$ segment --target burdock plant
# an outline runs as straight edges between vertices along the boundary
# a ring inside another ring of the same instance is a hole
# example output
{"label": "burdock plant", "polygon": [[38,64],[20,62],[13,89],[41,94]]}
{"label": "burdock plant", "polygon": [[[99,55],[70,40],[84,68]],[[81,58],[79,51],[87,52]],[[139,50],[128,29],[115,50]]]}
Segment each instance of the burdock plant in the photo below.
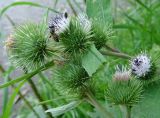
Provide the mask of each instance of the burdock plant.
{"label": "burdock plant", "polygon": [[[51,19],[48,25],[44,22],[39,24],[33,23],[28,23],[18,26],[13,32],[6,42],[6,48],[11,61],[18,67],[24,68],[30,71],[36,72],[40,72],[41,68],[48,62],[52,61],[56,61],[54,70],[53,75],[49,81],[44,77],[47,82],[55,90],[58,95],[69,95],[73,96],[77,98],[76,100],[84,101],[90,104],[99,110],[103,115],[105,117],[113,118],[113,114],[110,113],[108,109],[105,109],[104,102],[101,104],[98,94],[96,94],[98,88],[99,92],[103,92],[102,98],[106,100],[108,104],[120,106],[122,109],[126,118],[131,118],[131,108],[138,104],[142,97],[143,91],[143,82],[138,80],[152,80],[157,72],[156,69],[156,65],[152,58],[145,54],[144,53],[134,57],[132,57],[119,51],[115,51],[115,49],[110,47],[108,48],[110,52],[105,54],[108,56],[114,56],[127,59],[131,59],[130,62],[130,69],[122,68],[123,69],[117,68],[117,69],[112,79],[109,77],[107,75],[109,68],[106,72],[104,69],[109,62],[102,54],[100,50],[102,49],[105,50],[107,41],[113,36],[113,30],[111,26],[107,24],[103,27],[98,21],[88,18],[88,16],[84,14],[80,14],[77,16],[70,16],[66,13],[61,13],[52,18]],[[64,113],[69,109],[71,109],[73,104],[63,106],[46,111],[55,112],[51,115],[55,116],[60,115]],[[102,88],[101,83],[102,78],[104,82]],[[98,85],[94,84],[99,81]],[[105,93],[103,90],[104,86],[105,88]],[[35,71],[36,69],[40,70],[40,71]],[[56,115],[53,114],[57,111]],[[102,75],[105,75],[104,79]],[[50,83],[51,80],[54,83]],[[7,86],[7,84],[3,86]],[[29,75],[30,78],[30,72]]]}

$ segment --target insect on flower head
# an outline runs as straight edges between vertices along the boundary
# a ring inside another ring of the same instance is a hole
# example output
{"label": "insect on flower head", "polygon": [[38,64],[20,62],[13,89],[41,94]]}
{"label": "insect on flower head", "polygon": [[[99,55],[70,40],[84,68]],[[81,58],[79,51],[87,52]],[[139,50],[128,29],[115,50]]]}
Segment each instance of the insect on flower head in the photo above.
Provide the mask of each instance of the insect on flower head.
{"label": "insect on flower head", "polygon": [[146,55],[148,54],[143,53],[137,56],[131,60],[131,67],[132,73],[139,77],[143,77],[144,76],[151,71],[151,65],[152,67],[151,58]]}
{"label": "insect on flower head", "polygon": [[56,35],[54,34],[58,35],[64,32],[69,26],[70,20],[68,16],[67,12],[66,12],[62,14],[59,14],[54,17],[50,20],[49,25],[50,32],[52,35]]}

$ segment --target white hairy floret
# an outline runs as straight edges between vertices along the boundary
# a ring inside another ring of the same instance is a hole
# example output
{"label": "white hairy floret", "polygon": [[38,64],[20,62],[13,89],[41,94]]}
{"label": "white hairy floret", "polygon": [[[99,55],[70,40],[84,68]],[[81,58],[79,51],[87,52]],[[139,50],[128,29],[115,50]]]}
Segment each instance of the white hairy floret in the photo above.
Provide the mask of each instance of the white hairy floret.
{"label": "white hairy floret", "polygon": [[65,14],[60,14],[51,19],[51,21],[49,23],[49,27],[51,32],[53,32],[58,35],[62,33],[68,28],[70,23],[70,19],[67,15],[67,13],[63,13]]}
{"label": "white hairy floret", "polygon": [[121,69],[118,67],[117,66],[116,71],[113,77],[114,80],[125,80],[126,81],[130,79],[131,77],[131,72],[124,67],[121,68]]}
{"label": "white hairy floret", "polygon": [[77,18],[80,23],[81,26],[84,31],[84,32],[89,33],[91,30],[91,26],[92,24],[88,17],[84,14],[79,14]]}
{"label": "white hairy floret", "polygon": [[141,54],[136,57],[131,61],[131,65],[132,73],[138,76],[139,77],[145,76],[150,70],[151,66],[151,59],[145,54]]}

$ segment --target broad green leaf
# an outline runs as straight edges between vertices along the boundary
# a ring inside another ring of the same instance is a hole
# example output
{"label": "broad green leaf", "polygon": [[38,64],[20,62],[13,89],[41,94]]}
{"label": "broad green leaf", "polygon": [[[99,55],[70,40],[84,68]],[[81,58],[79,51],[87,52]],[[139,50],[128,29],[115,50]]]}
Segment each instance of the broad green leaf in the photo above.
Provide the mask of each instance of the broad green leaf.
{"label": "broad green leaf", "polygon": [[18,2],[14,2],[10,4],[9,5],[4,7],[4,8],[1,9],[0,13],[0,17],[9,9],[16,6],[20,6],[24,5],[27,6],[25,5],[30,6],[42,8],[48,9],[54,12],[58,13],[59,12],[55,10],[46,6],[41,5],[37,3],[25,1],[20,1]]}
{"label": "broad green leaf", "polygon": [[132,114],[133,118],[159,118],[160,116],[160,111],[159,113],[160,107],[160,88],[159,84],[152,84],[154,85],[150,85],[145,92],[144,97],[140,103],[134,107],[133,106],[133,110]]}
{"label": "broad green leaf", "polygon": [[93,19],[100,21],[101,23],[105,25],[107,23],[105,22],[111,21],[112,16],[111,13],[111,0],[87,0],[87,7],[86,11],[88,16]]}
{"label": "broad green leaf", "polygon": [[22,81],[14,91],[11,96],[7,104],[7,106],[3,114],[3,118],[9,118],[11,113],[11,110],[13,106],[15,98],[19,91],[26,81],[25,79],[24,81]]}
{"label": "broad green leaf", "polygon": [[58,116],[65,113],[66,112],[67,112],[73,109],[78,106],[81,102],[82,101],[73,101],[68,104],[55,108],[50,109],[45,112],[51,112],[53,116]]}
{"label": "broad green leaf", "polygon": [[85,69],[89,75],[89,76],[93,76],[91,75],[94,74],[101,65],[105,62],[105,58],[103,56],[95,47],[95,45],[91,45],[90,49],[89,49],[88,53],[86,53],[82,59],[82,65]]}
{"label": "broad green leaf", "polygon": [[43,66],[32,72],[24,75],[23,76],[16,79],[10,81],[1,85],[0,84],[0,89],[11,85],[26,79],[26,80],[31,78],[38,73],[47,69],[54,65],[53,61],[52,61],[50,62],[49,62]]}

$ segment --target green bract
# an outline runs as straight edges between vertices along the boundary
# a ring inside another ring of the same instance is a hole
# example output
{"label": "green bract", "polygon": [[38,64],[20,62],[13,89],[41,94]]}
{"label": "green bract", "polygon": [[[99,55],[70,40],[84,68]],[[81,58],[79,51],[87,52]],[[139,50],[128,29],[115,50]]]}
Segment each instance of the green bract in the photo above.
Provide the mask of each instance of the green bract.
{"label": "green bract", "polygon": [[35,69],[43,65],[50,60],[50,59],[59,57],[59,52],[63,49],[60,47],[56,46],[56,45],[53,41],[48,38],[47,29],[46,25],[42,23],[40,24],[31,23],[27,23],[16,28],[13,34],[12,41],[12,46],[8,47],[9,54],[11,61],[17,65],[18,66],[23,68],[27,68],[29,70]]}

